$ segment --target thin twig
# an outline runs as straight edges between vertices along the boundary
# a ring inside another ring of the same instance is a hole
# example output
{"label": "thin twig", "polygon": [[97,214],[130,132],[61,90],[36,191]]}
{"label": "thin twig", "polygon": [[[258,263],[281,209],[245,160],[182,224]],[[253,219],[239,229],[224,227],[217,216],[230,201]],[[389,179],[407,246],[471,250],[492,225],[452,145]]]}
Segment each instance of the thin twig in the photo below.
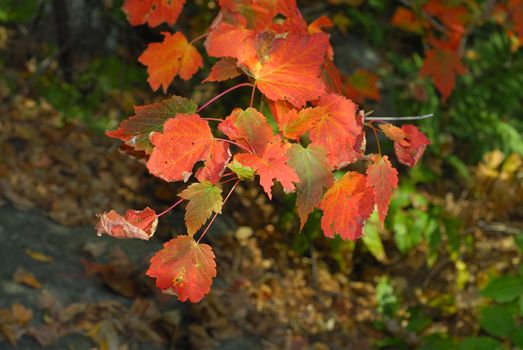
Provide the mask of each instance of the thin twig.
{"label": "thin twig", "polygon": [[251,94],[250,103],[250,107],[254,106],[253,105],[254,99],[256,88],[256,82],[254,82]]}
{"label": "thin twig", "polygon": [[218,99],[230,92],[238,88],[246,86],[252,87],[254,85],[250,83],[241,83],[239,84],[234,86],[217,95],[210,100],[198,109],[197,112],[198,113],[205,108],[214,102]]}
{"label": "thin twig", "polygon": [[415,116],[395,117],[369,117],[365,116],[365,121],[391,121],[412,120],[418,120],[427,119],[432,117],[435,115],[432,113],[428,114],[427,114],[419,116]]}
{"label": "thin twig", "polygon": [[378,134],[376,129],[373,125],[369,123],[369,127],[370,127],[374,134],[380,157],[382,156],[381,146],[379,140]]}
{"label": "thin twig", "polygon": [[175,203],[171,206],[159,214],[158,213],[157,217],[161,217],[162,216],[173,209],[177,206],[182,202],[183,202],[184,199],[181,199]]}
{"label": "thin twig", "polygon": [[211,118],[203,117],[205,118],[201,118],[208,121],[212,121],[221,122],[223,121],[223,119],[217,118]]}
{"label": "thin twig", "polygon": [[219,138],[213,138],[216,140],[225,142],[236,146],[244,150],[249,153],[254,153],[246,147],[238,143],[227,139]]}
{"label": "thin twig", "polygon": [[197,37],[190,42],[190,44],[193,44],[198,41],[208,36],[209,33],[207,32]]}

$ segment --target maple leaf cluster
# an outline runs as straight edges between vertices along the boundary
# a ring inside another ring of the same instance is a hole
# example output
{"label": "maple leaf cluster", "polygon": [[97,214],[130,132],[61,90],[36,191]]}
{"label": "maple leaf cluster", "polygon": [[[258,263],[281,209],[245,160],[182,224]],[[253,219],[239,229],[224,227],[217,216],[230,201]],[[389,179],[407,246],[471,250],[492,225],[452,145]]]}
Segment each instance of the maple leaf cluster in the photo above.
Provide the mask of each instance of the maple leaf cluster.
{"label": "maple leaf cluster", "polygon": [[426,43],[425,57],[420,72],[422,76],[431,78],[440,94],[443,103],[448,99],[455,87],[457,76],[465,74],[467,68],[461,63],[467,36],[471,33],[473,27],[484,21],[488,17],[493,14],[495,18],[503,18],[503,24],[508,24],[509,35],[516,36],[521,44],[523,40],[523,0],[509,0],[501,1],[494,7],[490,6],[490,2],[486,2],[481,9],[481,4],[474,1],[464,2],[445,0],[428,0],[422,6],[412,5],[412,8],[398,7],[391,20],[392,25],[406,31],[422,35]]}
{"label": "maple leaf cluster", "polygon": [[[205,35],[204,47],[208,55],[217,59],[204,82],[216,82],[243,76],[250,80],[235,87],[250,86],[253,94],[258,90],[267,101],[278,130],[274,131],[265,115],[251,105],[244,109],[235,107],[226,118],[207,118],[200,113],[208,104],[198,107],[196,103],[183,97],[175,96],[153,104],[135,107],[135,114],[106,135],[123,141],[125,150],[142,156],[150,173],[168,182],[197,180],[179,194],[180,201],[159,215],[149,208],[139,211],[130,210],[123,216],[113,211],[101,214],[96,231],[118,238],[148,239],[153,235],[159,218],[182,201],[186,201],[185,218],[187,233],[171,240],[153,257],[147,274],[156,279],[156,286],[165,293],[176,294],[181,301],[199,302],[209,291],[216,269],[212,248],[200,241],[239,182],[258,180],[268,197],[272,198],[272,187],[279,182],[285,192],[297,192],[297,208],[302,228],[315,207],[323,212],[321,223],[325,236],[354,240],[362,236],[365,222],[376,207],[381,221],[385,220],[392,192],[398,186],[398,173],[387,157],[379,153],[366,155],[365,116],[355,103],[344,95],[340,75],[334,64],[329,34],[323,31],[331,24],[325,16],[307,24],[293,0],[219,0],[220,11]],[[176,76],[189,80],[202,65],[202,57],[194,45],[181,32],[165,33],[163,43],[151,43],[138,60],[147,66],[150,88],[166,91]],[[415,166],[430,141],[413,125],[395,126],[382,122],[379,129],[369,126],[392,140],[398,161],[409,166]],[[131,24],[155,26],[163,22],[172,24],[180,13],[183,1],[154,0],[146,1],[127,0],[123,6]],[[350,171],[337,180],[332,173],[358,161],[369,162],[366,174]],[[222,188],[231,181],[236,181],[223,199]],[[196,240],[195,235],[209,220],[209,224]],[[211,128],[210,123],[217,123],[217,128]]]}

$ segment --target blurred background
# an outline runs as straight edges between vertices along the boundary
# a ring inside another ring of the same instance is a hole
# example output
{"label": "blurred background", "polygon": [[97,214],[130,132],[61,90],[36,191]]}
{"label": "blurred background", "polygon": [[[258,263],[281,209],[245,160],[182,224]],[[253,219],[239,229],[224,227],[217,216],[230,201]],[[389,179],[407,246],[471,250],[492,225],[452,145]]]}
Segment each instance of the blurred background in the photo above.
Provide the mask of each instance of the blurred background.
{"label": "blurred background", "polygon": [[[153,94],[147,84],[146,69],[136,60],[149,42],[159,41],[161,28],[132,27],[127,22],[119,0],[1,0],[0,5],[0,349],[263,349],[434,349],[485,350],[523,348],[523,84],[523,48],[517,34],[523,24],[523,2],[455,0],[475,17],[459,50],[466,71],[444,103],[431,80],[420,76],[426,43],[412,21],[397,19],[398,8],[420,7],[423,1],[347,0],[297,1],[307,22],[326,14],[334,23],[331,33],[336,63],[343,75],[348,95],[374,116],[403,116],[435,113],[433,118],[416,122],[432,141],[419,165],[410,170],[396,163],[401,173],[400,186],[394,195],[384,228],[374,216],[365,227],[366,236],[356,243],[322,237],[319,212],[314,212],[301,233],[294,209],[295,198],[277,192],[272,203],[255,183],[240,186],[207,236],[217,256],[218,274],[210,294],[197,304],[181,304],[172,297],[161,295],[144,273],[150,257],[168,239],[184,229],[182,211],[162,217],[156,238],[150,242],[120,241],[97,237],[93,226],[97,212],[149,206],[159,210],[172,204],[181,187],[149,177],[144,165],[117,152],[118,144],[103,134],[133,113],[132,107],[164,98],[160,93]],[[219,9],[213,0],[188,1],[175,27],[193,38],[203,34]],[[205,56],[205,69],[189,82],[176,79],[167,93],[190,97],[201,104],[232,84],[200,84],[213,60]],[[249,96],[232,93],[209,108],[209,113],[224,116]],[[392,143],[382,140],[383,153],[393,154]],[[369,136],[369,151],[377,147]]]}

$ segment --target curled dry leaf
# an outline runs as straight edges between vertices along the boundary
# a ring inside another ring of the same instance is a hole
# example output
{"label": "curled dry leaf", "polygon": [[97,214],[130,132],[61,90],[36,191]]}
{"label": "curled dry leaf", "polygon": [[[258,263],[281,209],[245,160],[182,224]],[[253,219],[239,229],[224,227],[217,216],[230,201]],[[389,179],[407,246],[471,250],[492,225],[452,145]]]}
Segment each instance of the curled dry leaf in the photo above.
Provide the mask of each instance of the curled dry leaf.
{"label": "curled dry leaf", "polygon": [[394,141],[394,150],[399,162],[408,166],[413,167],[422,156],[426,148],[430,143],[427,137],[415,126],[407,123],[400,128],[387,123],[379,125],[381,129],[388,138]]}
{"label": "curled dry leaf", "polygon": [[140,211],[134,210],[128,210],[123,217],[114,210],[100,214],[99,215],[100,219],[96,226],[98,236],[104,234],[121,239],[133,238],[147,240],[152,237],[156,229],[158,221],[158,217],[155,212],[155,211],[148,207]]}
{"label": "curled dry leaf", "polygon": [[407,139],[409,143],[409,147],[403,147],[399,142],[394,142],[394,149],[399,161],[404,164],[412,167],[416,164],[423,154],[426,148],[430,143],[428,139],[417,127],[413,125],[408,124],[401,127],[401,128],[407,135]]}

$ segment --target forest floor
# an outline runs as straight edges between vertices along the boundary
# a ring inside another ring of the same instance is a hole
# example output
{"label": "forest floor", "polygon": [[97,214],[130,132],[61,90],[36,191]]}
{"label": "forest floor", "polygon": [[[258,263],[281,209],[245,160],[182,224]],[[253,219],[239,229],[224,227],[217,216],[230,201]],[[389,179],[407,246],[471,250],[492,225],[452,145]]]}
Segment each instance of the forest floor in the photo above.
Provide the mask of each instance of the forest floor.
{"label": "forest floor", "polygon": [[522,226],[520,221],[492,224],[505,210],[496,192],[483,201],[455,199],[441,189],[439,201],[462,218],[469,235],[476,236],[474,252],[460,261],[468,266],[467,288],[456,289],[457,269],[455,263],[444,256],[432,267],[428,267],[423,246],[405,255],[393,252],[386,261],[379,262],[356,245],[356,251],[338,252],[341,256],[333,257],[328,249],[329,239],[311,245],[306,254],[299,255],[292,248],[297,225],[285,229],[277,224],[286,212],[283,197],[277,195],[274,205],[254,186],[239,187],[224,212],[207,236],[217,256],[218,274],[210,293],[198,304],[181,304],[173,297],[160,294],[145,274],[149,259],[162,244],[182,228],[182,211],[177,211],[162,218],[157,235],[151,242],[122,241],[97,236],[93,227],[97,213],[103,210],[151,207],[160,210],[176,200],[177,187],[157,181],[148,176],[143,165],[118,153],[115,143],[78,125],[63,123],[58,113],[45,102],[19,96],[1,107],[0,166],[0,296],[0,348],[36,349],[40,346],[52,349],[90,349],[95,345],[102,349],[372,349],[376,341],[388,335],[404,338],[413,347],[419,345],[422,334],[407,330],[399,319],[386,319],[377,312],[376,286],[379,276],[389,275],[407,306],[421,303],[429,309],[430,327],[459,336],[475,332],[474,312],[481,301],[478,290],[490,272],[512,270],[521,263],[509,228]]}

